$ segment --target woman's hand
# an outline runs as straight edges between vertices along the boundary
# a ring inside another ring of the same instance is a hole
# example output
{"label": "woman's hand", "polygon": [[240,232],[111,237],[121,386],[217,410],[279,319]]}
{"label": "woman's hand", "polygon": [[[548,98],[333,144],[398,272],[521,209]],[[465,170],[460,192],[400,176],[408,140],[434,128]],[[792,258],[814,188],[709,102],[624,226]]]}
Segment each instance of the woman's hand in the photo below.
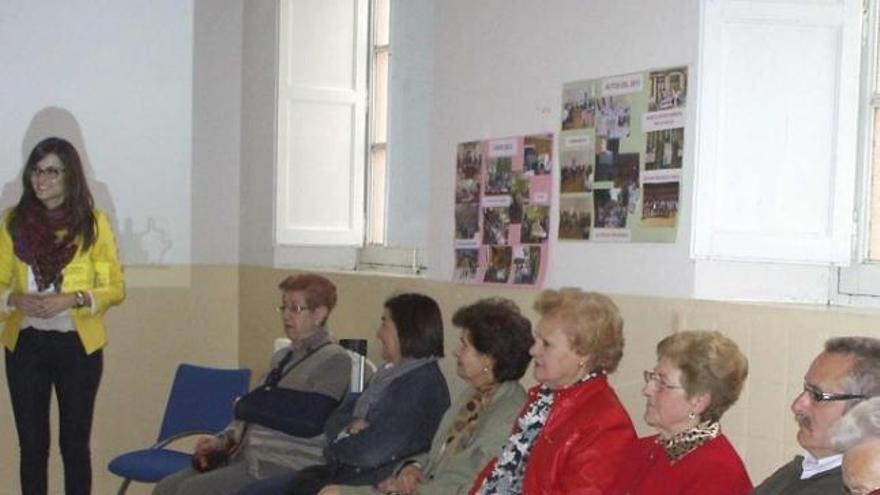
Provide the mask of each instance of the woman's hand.
{"label": "woman's hand", "polygon": [[398,493],[399,489],[396,478],[393,476],[382,481],[377,484],[376,488],[380,493],[387,494]]}
{"label": "woman's hand", "polygon": [[413,495],[418,493],[418,486],[424,482],[424,477],[420,468],[417,464],[413,463],[404,467],[397,475],[397,491],[403,495]]}
{"label": "woman's hand", "polygon": [[198,440],[194,449],[193,458],[200,468],[205,470],[209,469],[210,462],[208,458],[212,453],[219,452],[224,452],[228,451],[231,444],[227,439],[214,436],[209,437],[203,437]]}
{"label": "woman's hand", "polygon": [[226,451],[229,443],[223,438],[212,436],[207,436],[199,439],[196,444],[194,452],[194,455],[207,455],[215,451]]}
{"label": "woman's hand", "polygon": [[24,313],[27,317],[42,317],[39,316],[42,312],[41,296],[32,294],[12,293],[8,297],[7,302],[8,306],[16,308]]}
{"label": "woman's hand", "polygon": [[74,294],[50,294],[39,296],[39,300],[40,310],[36,316],[40,318],[51,318],[62,312],[75,306],[76,302],[76,298]]}
{"label": "woman's hand", "polygon": [[347,432],[351,435],[355,435],[365,429],[369,426],[369,422],[368,422],[362,418],[357,418],[352,421],[346,429]]}

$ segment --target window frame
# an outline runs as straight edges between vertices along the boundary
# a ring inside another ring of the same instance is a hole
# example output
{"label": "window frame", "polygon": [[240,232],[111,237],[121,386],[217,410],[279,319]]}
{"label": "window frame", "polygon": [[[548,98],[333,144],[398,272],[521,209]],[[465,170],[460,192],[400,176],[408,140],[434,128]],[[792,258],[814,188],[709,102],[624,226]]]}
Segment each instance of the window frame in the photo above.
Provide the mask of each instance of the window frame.
{"label": "window frame", "polygon": [[[368,44],[369,0],[358,0],[348,3],[311,4],[298,0],[280,0],[276,5],[278,22],[275,117],[274,224],[274,244],[281,249],[325,246],[353,248],[363,245],[364,234],[366,113],[367,71],[365,54]],[[333,31],[332,26],[320,32],[310,28],[335,21],[338,28],[342,18],[334,9],[352,9],[341,14],[351,14],[351,31],[335,39],[316,40],[309,38],[295,44],[294,37],[306,34],[316,38],[343,30]],[[332,60],[337,66],[328,65],[325,71],[292,71],[313,60]],[[322,202],[325,206],[320,213],[323,218],[316,218],[313,206]],[[340,62],[352,64],[343,72]],[[326,200],[326,195],[333,195],[334,199]],[[327,150],[332,150],[336,155],[328,155]],[[351,43],[344,43],[348,35]]]}
{"label": "window frame", "polygon": [[[369,0],[368,65],[368,81],[366,111],[367,140],[365,150],[365,182],[367,189],[365,195],[365,214],[364,247],[380,247],[385,245],[387,240],[388,171],[389,155],[388,147],[391,51],[391,19],[393,4],[392,0]],[[378,131],[376,121],[377,105],[380,99],[377,95],[378,65],[377,61],[381,53],[386,55],[384,78],[384,93],[381,97],[384,128],[382,132],[384,139],[377,139]],[[379,33],[379,12],[378,3],[384,3],[384,23],[385,33]],[[375,156],[380,153],[384,155],[380,166]],[[385,44],[380,43],[378,37],[384,34]]]}
{"label": "window frame", "polygon": [[853,262],[850,266],[837,267],[832,275],[835,289],[831,294],[830,302],[859,306],[880,306],[880,259],[869,259],[872,197],[875,193],[872,188],[874,152],[874,139],[880,139],[874,132],[874,111],[880,111],[880,86],[875,83],[878,79],[880,67],[877,58],[880,53],[880,32],[880,0],[862,0],[862,22],[858,134],[858,154],[856,196],[856,206],[853,212],[854,231],[852,252]]}

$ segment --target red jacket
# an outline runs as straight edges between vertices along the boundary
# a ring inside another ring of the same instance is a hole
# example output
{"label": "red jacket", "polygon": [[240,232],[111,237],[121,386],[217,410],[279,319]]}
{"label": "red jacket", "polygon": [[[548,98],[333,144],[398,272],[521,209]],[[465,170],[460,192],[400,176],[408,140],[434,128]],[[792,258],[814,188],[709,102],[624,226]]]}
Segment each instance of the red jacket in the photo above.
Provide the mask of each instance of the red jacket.
{"label": "red jacket", "polygon": [[[531,451],[523,480],[523,495],[597,495],[610,494],[610,488],[622,464],[625,453],[636,438],[631,420],[604,376],[557,391],[548,418]],[[494,468],[497,458],[491,460],[481,472],[471,489],[470,494],[475,494]],[[522,410],[521,415],[527,411],[531,403],[537,399],[539,387],[535,386],[529,392],[529,400]]]}
{"label": "red jacket", "polygon": [[751,492],[752,486],[745,468],[739,456],[724,435],[719,435],[683,457],[675,464],[671,464],[662,447],[655,442],[656,436],[642,438],[632,446],[626,458],[626,467],[616,484],[615,495],[745,495]]}

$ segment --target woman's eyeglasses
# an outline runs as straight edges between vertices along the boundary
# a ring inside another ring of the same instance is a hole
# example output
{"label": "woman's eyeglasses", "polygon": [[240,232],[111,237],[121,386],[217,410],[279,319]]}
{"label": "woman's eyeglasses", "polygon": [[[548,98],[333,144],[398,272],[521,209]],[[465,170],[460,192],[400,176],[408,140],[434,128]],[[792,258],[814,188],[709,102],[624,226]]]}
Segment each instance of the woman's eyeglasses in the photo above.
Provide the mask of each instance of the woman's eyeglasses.
{"label": "woman's eyeglasses", "polygon": [[669,390],[678,389],[684,388],[680,385],[676,385],[668,383],[663,376],[659,373],[652,371],[645,370],[643,373],[643,377],[646,385],[652,382],[661,388]]}
{"label": "woman's eyeglasses", "polygon": [[297,305],[282,305],[275,308],[278,313],[284,313],[286,310],[292,313],[297,314],[310,310],[308,306],[301,305],[295,304]]}
{"label": "woman's eyeglasses", "polygon": [[39,178],[40,176],[44,176],[50,180],[56,180],[60,177],[63,172],[63,170],[57,167],[50,167],[52,166],[43,168],[36,167],[32,169],[30,174],[32,178]]}
{"label": "woman's eyeglasses", "polygon": [[813,402],[840,401],[846,400],[863,399],[867,398],[867,396],[860,394],[825,392],[807,383],[804,383],[803,388],[803,392],[809,396]]}

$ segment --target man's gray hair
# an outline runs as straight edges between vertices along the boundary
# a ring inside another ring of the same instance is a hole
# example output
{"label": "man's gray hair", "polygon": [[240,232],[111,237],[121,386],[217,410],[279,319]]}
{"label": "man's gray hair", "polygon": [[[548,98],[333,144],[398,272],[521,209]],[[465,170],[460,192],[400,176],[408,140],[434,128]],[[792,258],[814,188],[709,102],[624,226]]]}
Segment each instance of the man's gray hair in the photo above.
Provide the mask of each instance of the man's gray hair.
{"label": "man's gray hair", "polygon": [[862,401],[847,412],[832,429],[832,443],[836,450],[841,453],[857,445],[862,441],[871,438],[880,439],[880,396]]}
{"label": "man's gray hair", "polygon": [[[852,371],[843,384],[849,393],[866,395],[868,397],[880,396],[880,339],[868,337],[840,337],[829,339],[825,344],[825,352],[852,355],[855,361]],[[850,408],[856,403],[851,401],[849,406]]]}

